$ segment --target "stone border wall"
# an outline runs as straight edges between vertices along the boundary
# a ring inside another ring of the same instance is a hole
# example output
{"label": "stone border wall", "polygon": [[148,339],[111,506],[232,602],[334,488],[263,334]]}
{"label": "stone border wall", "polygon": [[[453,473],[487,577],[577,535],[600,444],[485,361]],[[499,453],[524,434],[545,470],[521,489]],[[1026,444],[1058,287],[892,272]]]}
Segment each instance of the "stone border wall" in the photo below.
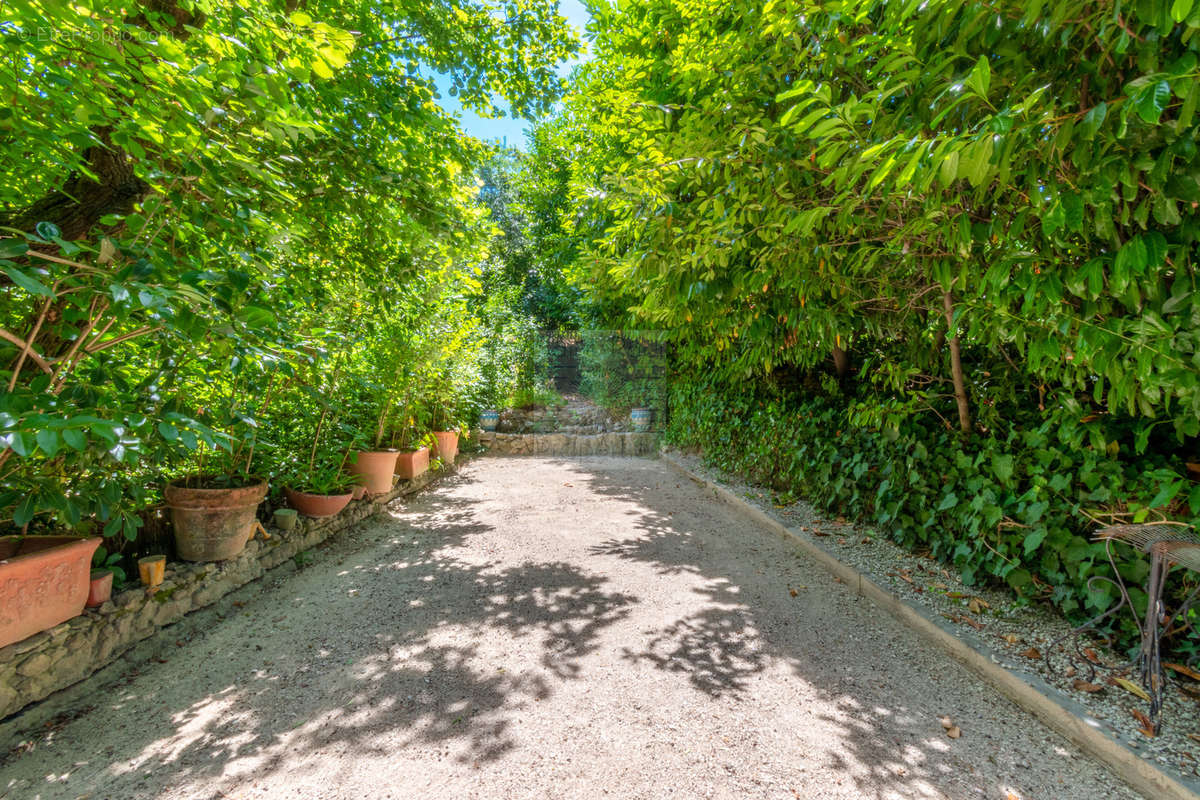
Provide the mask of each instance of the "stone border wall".
{"label": "stone border wall", "polygon": [[378,498],[354,501],[339,515],[321,519],[300,518],[295,528],[288,533],[271,527],[267,540],[255,535],[238,557],[227,561],[207,563],[169,562],[164,582],[153,593],[138,585],[120,592],[98,609],[88,609],[79,617],[0,649],[0,720],[91,675],[145,639],[197,609],[208,606],[230,592],[262,576],[267,571],[366,518],[382,511],[393,500],[419,491],[438,477],[428,472],[410,481],[401,481],[393,491]]}
{"label": "stone border wall", "polygon": [[513,434],[480,432],[476,434],[479,443],[485,448],[488,455],[506,456],[519,455],[562,456],[643,456],[656,455],[658,451],[657,435],[652,433],[618,432],[584,435],[560,433],[532,434]]}

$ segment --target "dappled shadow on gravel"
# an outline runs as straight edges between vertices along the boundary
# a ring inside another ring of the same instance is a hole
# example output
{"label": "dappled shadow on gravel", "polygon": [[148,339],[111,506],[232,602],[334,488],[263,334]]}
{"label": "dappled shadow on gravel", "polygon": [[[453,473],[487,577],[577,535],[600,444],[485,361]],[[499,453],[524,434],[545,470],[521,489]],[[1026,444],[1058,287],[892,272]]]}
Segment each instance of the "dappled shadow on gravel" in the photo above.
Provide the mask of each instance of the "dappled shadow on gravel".
{"label": "dappled shadow on gravel", "polygon": [[[1031,753],[1069,765],[1031,719],[1012,713],[998,697],[974,686],[961,669],[913,644],[912,636],[769,535],[657,462],[631,459],[508,460],[478,463],[380,518],[339,534],[301,569],[286,568],[176,626],[156,654],[111,683],[74,697],[98,707],[42,740],[0,779],[0,797],[214,800],[238,797],[417,797],[590,797],[607,788],[617,797],[1005,797],[1010,786],[1025,799],[1080,796],[1050,791],[1047,773],[1020,772]],[[964,737],[951,743],[937,721],[944,713],[963,723]]]}
{"label": "dappled shadow on gravel", "polygon": [[[824,747],[827,766],[853,784],[861,797],[1046,797],[1040,776],[1031,778],[1027,759],[1005,750],[1006,730],[980,718],[970,731],[971,741],[948,739],[938,719],[943,713],[965,721],[947,675],[931,673],[919,660],[906,661],[914,636],[892,624],[902,639],[878,638],[871,618],[884,614],[814,565],[804,563],[790,546],[753,524],[740,519],[719,500],[688,504],[663,502],[664,485],[681,489],[693,484],[670,470],[650,474],[594,468],[585,471],[590,490],[637,507],[636,535],[608,539],[589,547],[590,554],[642,563],[661,576],[691,575],[703,584],[692,590],[703,598],[702,606],[661,629],[642,647],[625,649],[624,658],[686,677],[694,688],[711,696],[739,701],[752,697],[757,677],[773,663],[784,663],[791,674],[812,689],[818,699],[809,718],[835,729],[838,740]],[[974,687],[970,675],[942,658],[944,668],[957,672],[956,689],[964,685],[1021,718],[1021,712],[990,690]],[[1048,771],[1060,785],[1070,766],[1061,742],[1046,754],[1060,763]],[[1037,740],[1055,740],[1031,718],[1023,718]],[[721,537],[703,535],[715,524],[726,527]],[[940,686],[951,690],[940,698]],[[799,577],[814,585],[798,585]],[[986,761],[991,769],[976,769]]]}
{"label": "dappled shadow on gravel", "polygon": [[[580,660],[594,649],[597,632],[625,616],[636,597],[604,589],[606,580],[565,562],[531,563],[503,567],[460,559],[455,554],[492,527],[479,519],[472,501],[448,493],[444,488],[412,499],[402,521],[377,519],[318,548],[307,565],[265,594],[260,587],[239,590],[216,609],[192,616],[193,625],[207,612],[213,628],[187,647],[208,650],[212,657],[193,674],[176,674],[176,682],[137,692],[113,686],[97,714],[121,729],[121,748],[104,747],[69,770],[57,769],[39,789],[54,797],[57,787],[119,785],[123,797],[157,797],[165,786],[213,787],[194,796],[227,797],[215,780],[231,777],[230,762],[249,758],[255,781],[286,773],[298,755],[345,752],[384,756],[402,746],[438,750],[449,740],[470,742],[455,758],[476,768],[510,751],[509,716],[552,695],[554,683],[581,677]],[[476,632],[482,637],[501,632],[539,650],[544,673],[515,675],[479,669],[479,647],[468,639],[450,644],[438,640],[437,632],[451,627]],[[23,788],[0,780],[0,798],[24,796]],[[95,743],[59,742],[73,754],[92,749]],[[155,658],[162,674],[170,674],[169,659]],[[137,683],[138,669],[127,671],[123,684]],[[261,608],[277,616],[245,620]]]}

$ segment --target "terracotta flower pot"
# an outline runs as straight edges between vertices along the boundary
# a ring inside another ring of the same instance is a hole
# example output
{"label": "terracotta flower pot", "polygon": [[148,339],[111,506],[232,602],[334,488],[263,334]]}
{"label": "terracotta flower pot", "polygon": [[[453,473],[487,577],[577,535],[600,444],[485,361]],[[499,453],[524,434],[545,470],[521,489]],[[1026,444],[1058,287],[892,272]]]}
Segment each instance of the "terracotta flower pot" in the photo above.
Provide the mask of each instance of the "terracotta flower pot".
{"label": "terracotta flower pot", "polygon": [[396,476],[402,479],[410,480],[427,471],[429,467],[430,457],[430,451],[428,447],[422,447],[414,451],[399,453],[395,469]]}
{"label": "terracotta flower pot", "polygon": [[164,581],[166,558],[162,555],[152,555],[138,559],[139,576],[142,582],[147,588],[155,588]]}
{"label": "terracotta flower pot", "polygon": [[436,458],[440,458],[445,464],[453,464],[458,450],[458,440],[459,436],[457,431],[440,431],[433,433],[437,444],[432,455]]}
{"label": "terracotta flower pot", "polygon": [[284,492],[289,504],[300,513],[310,517],[329,517],[337,514],[347,506],[353,497],[353,492],[347,492],[343,494],[331,495],[314,494],[285,488]]}
{"label": "terracotta flower pot", "polygon": [[171,509],[177,551],[180,558],[190,561],[217,561],[233,558],[241,552],[252,534],[258,506],[267,495],[267,482],[259,479],[250,485],[234,488],[190,488],[183,484],[195,478],[186,478],[168,484],[164,493],[167,504]]}
{"label": "terracotta flower pot", "polygon": [[0,647],[14,643],[73,618],[82,612],[88,596],[91,559],[102,539],[59,536],[0,536]]}
{"label": "terracotta flower pot", "polygon": [[391,490],[394,481],[393,477],[399,452],[395,450],[385,450],[381,451],[359,451],[355,463],[348,466],[348,471],[353,474],[362,476],[362,482],[367,492],[374,494],[382,494]]}
{"label": "terracotta flower pot", "polygon": [[98,569],[90,571],[90,582],[88,595],[85,605],[89,607],[97,607],[102,605],[111,598],[113,579],[113,572],[108,569]]}

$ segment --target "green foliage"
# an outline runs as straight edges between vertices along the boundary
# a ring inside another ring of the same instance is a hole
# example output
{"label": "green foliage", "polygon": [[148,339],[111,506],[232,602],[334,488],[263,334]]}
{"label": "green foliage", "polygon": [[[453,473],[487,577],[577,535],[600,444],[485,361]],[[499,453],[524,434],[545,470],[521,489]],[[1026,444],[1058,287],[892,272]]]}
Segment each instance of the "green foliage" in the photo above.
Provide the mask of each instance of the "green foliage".
{"label": "green foliage", "polygon": [[[1116,413],[1162,421],[1183,438],[1200,434],[1200,341],[1195,262],[1200,175],[1197,123],[1200,5],[1176,20],[1165,3],[1133,3],[1117,14],[1104,5],[960,0],[726,3],[655,0],[598,10],[594,54],[567,105],[573,120],[584,119],[576,140],[593,151],[578,161],[574,187],[583,227],[604,226],[578,261],[579,280],[613,312],[612,327],[662,328],[685,361],[710,363],[729,377],[761,375],[782,364],[808,368],[828,363],[835,348],[857,355],[862,377],[903,385],[944,375],[942,293],[951,293],[955,330],[980,359],[965,366],[975,409],[1013,401],[1032,383],[1089,413]],[[954,408],[945,395],[930,410]]]}
{"label": "green foliage", "polygon": [[0,521],[9,526],[58,525],[134,540],[164,478],[201,471],[324,483],[351,450],[378,445],[399,428],[466,423],[478,404],[479,319],[466,298],[478,290],[473,267],[486,259],[490,230],[477,203],[473,172],[489,154],[437,106],[434,73],[445,74],[465,106],[495,113],[494,97],[520,114],[547,109],[560,86],[554,65],[576,47],[554,4],[532,0],[476,0],[435,7],[416,2],[265,2],[246,5],[204,0],[142,4],[115,16],[105,3],[22,0],[6,5],[0,35],[0,328]]}
{"label": "green foliage", "polygon": [[776,0],[767,3],[650,0],[594,9],[592,60],[578,70],[559,125],[571,159],[572,220],[579,251],[568,272],[586,293],[597,328],[654,330],[669,345],[677,389],[671,400],[670,435],[731,467],[886,528],[896,539],[954,563],[969,580],[1002,580],[1025,597],[1046,597],[1070,613],[1097,610],[1111,599],[1087,594],[1086,578],[1107,568],[1087,534],[1105,521],[1196,518],[1200,493],[1181,473],[1200,442],[1200,325],[1196,263],[1200,216],[1200,3],[1133,2],[1120,5],[1044,2]]}
{"label": "green foliage", "polygon": [[668,362],[665,351],[648,337],[611,331],[583,331],[580,358],[582,378],[580,392],[603,407],[623,412],[635,407],[648,407],[663,412],[667,406],[667,382]]}
{"label": "green foliage", "polygon": [[[965,443],[953,432],[924,416],[911,416],[882,428],[856,424],[853,398],[765,384],[754,390],[697,377],[674,384],[667,440],[684,447],[701,447],[711,463],[787,494],[801,494],[821,510],[867,522],[897,542],[954,564],[968,584],[1003,582],[1024,599],[1046,599],[1076,618],[1090,616],[1115,602],[1105,585],[1089,592],[1085,584],[1090,577],[1112,572],[1102,544],[1089,541],[1093,523],[1119,502],[1132,514],[1147,514],[1152,507],[1171,511],[1200,524],[1200,487],[1188,487],[1162,456],[1110,455],[1105,448],[1082,447],[1070,422],[1055,414],[1029,414]],[[1145,578],[1146,561],[1121,553],[1125,578],[1137,584]]]}
{"label": "green foliage", "polygon": [[541,386],[535,385],[518,387],[514,392],[507,396],[503,404],[506,408],[526,409],[533,408],[560,407],[566,404],[565,399],[556,391],[548,386]]}

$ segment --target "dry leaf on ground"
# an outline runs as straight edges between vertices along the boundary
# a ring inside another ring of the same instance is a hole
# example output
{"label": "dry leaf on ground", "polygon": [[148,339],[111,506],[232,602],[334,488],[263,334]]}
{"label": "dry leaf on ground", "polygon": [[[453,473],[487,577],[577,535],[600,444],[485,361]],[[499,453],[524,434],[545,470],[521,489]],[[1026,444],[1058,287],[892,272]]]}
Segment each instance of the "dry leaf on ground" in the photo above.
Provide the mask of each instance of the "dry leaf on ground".
{"label": "dry leaf on ground", "polygon": [[1141,686],[1125,678],[1112,678],[1113,682],[1117,685],[1129,692],[1148,702],[1150,701],[1150,696]]}
{"label": "dry leaf on ground", "polygon": [[1198,681],[1200,681],[1200,673],[1184,665],[1171,662],[1164,662],[1163,665],[1165,668],[1170,669],[1180,674]]}
{"label": "dry leaf on ground", "polygon": [[1043,656],[1039,650],[1034,647],[1030,647],[1030,648],[1020,653],[1021,656],[1034,660],[1041,660]]}
{"label": "dry leaf on ground", "polygon": [[1074,689],[1089,693],[1094,693],[1102,691],[1104,687],[1081,679],[1075,679],[1072,685]]}

